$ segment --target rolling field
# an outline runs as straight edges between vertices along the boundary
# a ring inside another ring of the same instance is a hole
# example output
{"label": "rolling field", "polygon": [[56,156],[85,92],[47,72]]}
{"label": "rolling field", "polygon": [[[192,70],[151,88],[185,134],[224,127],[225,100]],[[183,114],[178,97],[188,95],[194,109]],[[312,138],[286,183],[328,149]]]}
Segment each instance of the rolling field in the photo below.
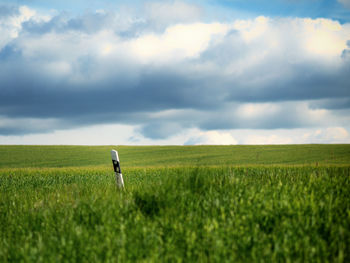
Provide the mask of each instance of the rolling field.
{"label": "rolling field", "polygon": [[[0,262],[258,262],[350,262],[350,145],[291,145],[287,146],[154,146],[147,147],[111,146],[92,147],[72,146],[0,146]],[[110,154],[112,148],[118,150],[125,183],[125,191],[116,190]]]}

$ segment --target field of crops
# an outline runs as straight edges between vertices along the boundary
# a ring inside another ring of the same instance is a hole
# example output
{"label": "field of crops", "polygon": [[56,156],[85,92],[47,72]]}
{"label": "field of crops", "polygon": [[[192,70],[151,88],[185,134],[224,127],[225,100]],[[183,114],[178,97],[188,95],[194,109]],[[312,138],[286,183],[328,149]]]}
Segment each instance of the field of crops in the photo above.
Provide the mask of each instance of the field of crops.
{"label": "field of crops", "polygon": [[[0,262],[170,262],[285,262],[350,262],[350,145],[295,145],[291,146],[249,146],[147,147],[9,146],[0,146]],[[112,147],[119,151],[125,184],[124,192],[116,189],[109,151]]]}
{"label": "field of crops", "polygon": [[120,154],[123,167],[151,167],[206,166],[235,166],[260,165],[350,165],[350,145],[281,145],[259,146],[248,146],[244,145],[234,146],[5,146],[0,146],[0,168],[39,167],[71,167],[94,166],[108,167],[111,165],[110,152],[111,148],[116,148]]}

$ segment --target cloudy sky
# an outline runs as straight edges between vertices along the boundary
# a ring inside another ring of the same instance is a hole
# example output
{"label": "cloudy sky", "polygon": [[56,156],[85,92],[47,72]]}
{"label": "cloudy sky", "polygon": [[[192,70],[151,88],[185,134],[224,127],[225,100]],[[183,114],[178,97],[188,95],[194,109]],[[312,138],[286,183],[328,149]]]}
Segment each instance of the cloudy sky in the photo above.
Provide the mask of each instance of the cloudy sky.
{"label": "cloudy sky", "polygon": [[350,0],[247,0],[139,1],[86,0],[68,1],[26,0],[0,0],[0,144],[125,144],[129,145],[162,144],[276,144],[305,143],[350,143]]}

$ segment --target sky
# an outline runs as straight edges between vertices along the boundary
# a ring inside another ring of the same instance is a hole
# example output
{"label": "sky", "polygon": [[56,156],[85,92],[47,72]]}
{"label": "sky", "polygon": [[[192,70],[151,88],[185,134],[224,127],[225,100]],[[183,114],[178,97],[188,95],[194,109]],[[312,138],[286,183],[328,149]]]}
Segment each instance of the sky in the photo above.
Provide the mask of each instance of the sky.
{"label": "sky", "polygon": [[228,0],[158,1],[78,0],[74,1],[18,0],[0,0],[0,144],[52,144],[106,145],[279,144],[330,143],[350,143],[350,0]]}

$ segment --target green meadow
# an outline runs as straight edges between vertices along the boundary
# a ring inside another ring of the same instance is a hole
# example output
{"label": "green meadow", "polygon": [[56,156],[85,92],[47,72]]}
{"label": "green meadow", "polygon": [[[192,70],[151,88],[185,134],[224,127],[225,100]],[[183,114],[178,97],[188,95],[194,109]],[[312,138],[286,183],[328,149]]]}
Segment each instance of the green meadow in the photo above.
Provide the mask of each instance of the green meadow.
{"label": "green meadow", "polygon": [[350,165],[350,145],[281,145],[259,146],[143,146],[0,146],[0,168],[49,167],[69,167],[98,166],[109,167],[111,163],[110,150],[114,148],[118,150],[121,160],[122,167],[143,167],[210,166],[234,166],[259,165]]}
{"label": "green meadow", "polygon": [[[350,262],[350,145],[281,145],[274,146],[0,146],[0,262]],[[118,150],[125,183],[125,190],[116,189],[110,153],[111,148]]]}

